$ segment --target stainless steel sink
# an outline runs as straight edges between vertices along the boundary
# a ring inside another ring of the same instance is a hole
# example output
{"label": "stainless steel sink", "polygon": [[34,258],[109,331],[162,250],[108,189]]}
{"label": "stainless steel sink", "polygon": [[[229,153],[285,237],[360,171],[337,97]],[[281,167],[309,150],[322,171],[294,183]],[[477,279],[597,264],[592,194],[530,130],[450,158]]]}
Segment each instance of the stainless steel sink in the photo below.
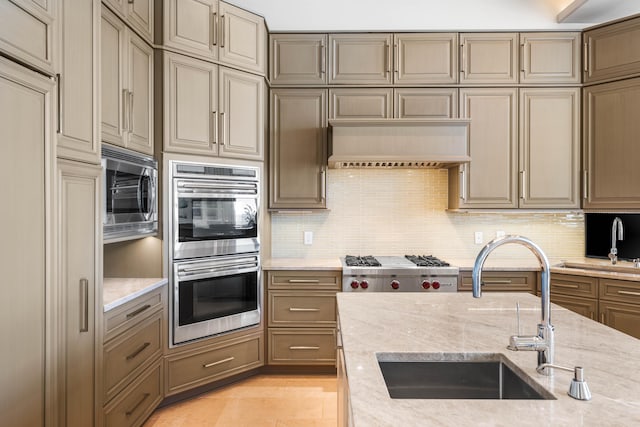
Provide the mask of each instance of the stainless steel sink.
{"label": "stainless steel sink", "polygon": [[631,264],[625,265],[619,265],[621,264],[614,265],[602,263],[597,263],[589,264],[591,263],[569,262],[564,262],[554,266],[554,267],[574,269],[591,270],[620,273],[640,274],[640,267],[635,267]]}
{"label": "stainless steel sink", "polygon": [[555,400],[554,396],[534,381],[503,355],[495,353],[377,353],[379,365],[391,398],[398,399],[520,399]]}

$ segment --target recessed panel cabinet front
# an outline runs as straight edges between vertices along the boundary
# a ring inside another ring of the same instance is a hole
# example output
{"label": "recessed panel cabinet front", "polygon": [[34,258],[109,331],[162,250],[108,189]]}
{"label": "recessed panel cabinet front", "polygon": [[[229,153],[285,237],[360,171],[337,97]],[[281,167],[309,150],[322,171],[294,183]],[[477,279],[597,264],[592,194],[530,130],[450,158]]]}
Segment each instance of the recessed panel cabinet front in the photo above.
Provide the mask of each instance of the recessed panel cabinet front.
{"label": "recessed panel cabinet front", "polygon": [[327,131],[327,89],[278,89],[271,91],[270,108],[271,115],[270,140],[269,209],[310,209],[326,207],[325,190],[325,182]]}
{"label": "recessed panel cabinet front", "polygon": [[329,84],[392,84],[392,58],[393,54],[391,48],[393,38],[391,34],[329,34],[329,50],[330,54],[329,67]]}

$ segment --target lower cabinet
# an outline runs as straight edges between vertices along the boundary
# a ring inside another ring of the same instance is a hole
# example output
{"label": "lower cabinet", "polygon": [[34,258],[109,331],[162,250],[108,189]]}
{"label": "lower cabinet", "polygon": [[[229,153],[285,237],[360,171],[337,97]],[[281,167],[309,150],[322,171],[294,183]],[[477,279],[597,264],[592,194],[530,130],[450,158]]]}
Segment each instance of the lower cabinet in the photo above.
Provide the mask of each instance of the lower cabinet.
{"label": "lower cabinet", "polygon": [[325,365],[336,366],[336,326],[337,322],[336,293],[340,288],[341,278],[340,272],[328,271],[302,271],[289,270],[285,271],[268,271],[267,276],[267,310],[268,314],[267,345],[267,365]]}
{"label": "lower cabinet", "polygon": [[[518,292],[528,292],[534,294],[536,293],[537,275],[536,271],[487,271],[482,273],[482,290],[486,291],[509,292],[507,291]],[[472,273],[469,271],[460,272],[458,291],[472,291]]]}

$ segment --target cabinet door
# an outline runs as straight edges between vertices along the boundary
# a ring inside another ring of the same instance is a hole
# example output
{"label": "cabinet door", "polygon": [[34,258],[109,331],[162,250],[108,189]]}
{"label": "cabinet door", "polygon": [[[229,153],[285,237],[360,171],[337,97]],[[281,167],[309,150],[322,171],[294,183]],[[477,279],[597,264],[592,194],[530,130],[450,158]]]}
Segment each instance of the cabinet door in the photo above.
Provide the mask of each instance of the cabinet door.
{"label": "cabinet door", "polygon": [[154,4],[156,0],[127,0],[127,7],[126,14],[127,20],[134,29],[138,30],[144,39],[149,43],[153,43],[154,29]]}
{"label": "cabinet door", "polygon": [[53,31],[55,11],[55,0],[44,1],[30,0],[5,0],[0,2],[0,15],[1,19],[0,32],[0,51],[5,53],[35,67],[48,75],[54,75],[54,42]]}
{"label": "cabinet door", "polygon": [[269,73],[271,85],[327,84],[326,65],[326,56],[327,34],[270,34],[270,52]]}
{"label": "cabinet door", "polygon": [[632,336],[636,338],[640,339],[640,305],[617,303],[601,300],[599,304],[600,312],[600,321],[606,325]]}
{"label": "cabinet door", "polygon": [[528,88],[520,90],[520,148],[519,152],[520,162],[520,208],[580,208],[580,202],[580,88]]}
{"label": "cabinet door", "polygon": [[461,62],[460,69],[460,83],[514,84],[518,83],[518,33],[469,33],[460,35]]}
{"label": "cabinet door", "polygon": [[[537,276],[536,272],[516,271],[488,271],[482,274],[482,291],[486,291],[507,292],[505,291],[536,293]],[[472,276],[471,272],[465,271],[460,274],[460,279],[458,289],[460,291],[472,291]]]}
{"label": "cabinet door", "polygon": [[266,27],[263,18],[224,2],[219,2],[220,16],[220,39],[219,54],[221,62],[266,75],[266,52],[267,48]]}
{"label": "cabinet door", "polygon": [[556,83],[579,84],[581,80],[581,38],[580,33],[564,33],[520,33],[520,83]]}
{"label": "cabinet door", "polygon": [[64,0],[59,2],[60,32],[60,44],[58,65],[59,73],[58,85],[59,99],[57,147],[57,156],[96,163],[100,163],[98,124],[98,69],[98,29],[101,6],[99,0],[91,0],[80,2],[74,2],[70,0]]}
{"label": "cabinet door", "polygon": [[269,209],[326,208],[325,189],[325,177],[327,130],[327,91],[322,89],[280,89],[271,91],[270,133]]}
{"label": "cabinet door", "polygon": [[458,33],[425,33],[423,34],[394,34],[395,65],[394,76],[394,84],[455,84],[458,80]]}
{"label": "cabinet door", "polygon": [[163,5],[164,24],[163,29],[163,44],[206,59],[218,60],[218,32],[215,26],[217,21],[218,0],[164,0]]}
{"label": "cabinet door", "polygon": [[101,306],[101,288],[98,273],[98,261],[101,257],[98,240],[100,221],[99,198],[100,191],[99,180],[101,168],[80,163],[58,160],[57,196],[60,216],[57,220],[59,247],[58,255],[60,288],[63,304],[60,310],[64,324],[62,336],[62,353],[64,370],[61,394],[64,400],[60,425],[82,427],[94,424],[96,417],[95,406],[96,356],[97,346],[95,321],[96,317],[96,308]]}
{"label": "cabinet door", "polygon": [[366,119],[364,118],[376,119],[391,118],[393,115],[393,100],[392,96],[393,90],[384,88],[377,89],[330,89],[329,94],[330,101],[329,108],[329,118],[334,119]]}
{"label": "cabinet door", "polygon": [[263,78],[250,74],[226,68],[220,67],[219,83],[220,99],[220,124],[221,130],[219,152],[219,156],[260,160],[263,159],[265,126],[265,86]]}
{"label": "cabinet door", "polygon": [[592,208],[621,209],[640,209],[640,188],[637,184],[640,180],[640,152],[637,148],[640,125],[636,112],[640,110],[640,78],[623,81],[592,86],[585,88],[583,104],[584,143],[585,151],[583,160],[587,176],[583,207],[587,209]]}
{"label": "cabinet door", "polygon": [[330,73],[329,78],[329,84],[392,84],[391,72],[392,56],[391,48],[392,40],[392,34],[329,34],[330,59],[329,64]]}
{"label": "cabinet door", "polygon": [[125,90],[125,80],[126,76],[124,69],[127,58],[125,53],[126,33],[126,25],[107,9],[103,7],[101,22],[101,72],[100,76],[101,84],[101,133],[103,142],[125,147],[127,135],[125,108],[127,101],[127,94]]}
{"label": "cabinet door", "polygon": [[598,299],[588,299],[563,295],[551,294],[551,302],[593,320],[597,321],[598,307]]}
{"label": "cabinet door", "polygon": [[458,118],[458,89],[452,88],[398,88],[394,90],[394,117],[399,118],[417,119],[442,118]]}
{"label": "cabinet door", "polygon": [[584,82],[588,83],[621,77],[628,77],[640,73],[640,52],[638,48],[640,41],[640,17],[584,32],[583,38],[586,52],[583,60],[585,64]]}
{"label": "cabinet door", "polygon": [[475,89],[460,89],[460,117],[472,119],[469,129],[472,163],[463,165],[458,169],[454,168],[450,169],[450,183],[454,186],[449,190],[450,198],[459,194],[460,198],[454,201],[459,207],[492,208],[517,208],[517,164],[518,160],[517,145],[517,89],[473,88]]}
{"label": "cabinet door", "polygon": [[3,426],[35,426],[54,425],[47,415],[46,396],[56,392],[50,388],[53,377],[52,368],[56,365],[55,348],[51,343],[52,332],[56,330],[49,309],[55,306],[51,269],[48,265],[52,256],[50,222],[47,218],[50,198],[49,184],[52,180],[50,160],[53,128],[53,81],[5,59],[0,57],[0,158],[5,159],[0,170],[0,179],[6,184],[0,187],[0,195],[4,201],[0,214],[3,244],[0,250],[0,268],[3,273],[3,295],[0,301],[0,333],[5,344],[0,347],[0,358],[5,366],[0,371],[0,406]]}
{"label": "cabinet door", "polygon": [[164,52],[164,59],[164,147],[165,151],[215,155],[218,150],[218,66],[210,63],[174,53]]}
{"label": "cabinet door", "polygon": [[127,147],[137,151],[152,155],[154,151],[153,140],[153,53],[153,49],[143,40],[134,33],[129,31],[128,59],[129,119],[129,133]]}

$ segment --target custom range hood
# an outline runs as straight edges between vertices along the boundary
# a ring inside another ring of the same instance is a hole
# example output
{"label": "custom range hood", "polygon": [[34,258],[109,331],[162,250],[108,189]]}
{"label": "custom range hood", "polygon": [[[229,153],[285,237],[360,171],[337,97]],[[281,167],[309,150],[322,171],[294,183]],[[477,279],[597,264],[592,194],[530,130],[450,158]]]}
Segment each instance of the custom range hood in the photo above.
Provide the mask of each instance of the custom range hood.
{"label": "custom range hood", "polygon": [[329,168],[447,168],[470,162],[469,129],[470,119],[426,119],[422,120],[404,119],[363,119],[359,120],[343,119],[329,120],[330,138],[328,164]]}

